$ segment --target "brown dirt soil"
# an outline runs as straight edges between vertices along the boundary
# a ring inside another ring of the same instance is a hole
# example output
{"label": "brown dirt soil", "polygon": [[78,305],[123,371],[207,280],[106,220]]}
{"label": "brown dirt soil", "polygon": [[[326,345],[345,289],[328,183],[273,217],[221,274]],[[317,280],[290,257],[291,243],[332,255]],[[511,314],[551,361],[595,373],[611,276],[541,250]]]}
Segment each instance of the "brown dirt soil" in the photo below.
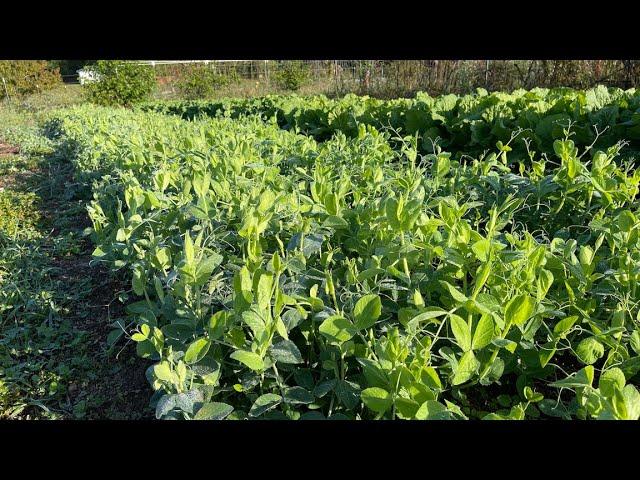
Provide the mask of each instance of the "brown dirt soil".
{"label": "brown dirt soil", "polygon": [[[112,329],[112,320],[125,316],[124,305],[117,300],[116,293],[127,289],[121,282],[111,276],[103,266],[88,266],[92,256],[85,250],[83,254],[57,259],[53,262],[58,278],[64,282],[73,284],[82,282],[90,274],[93,290],[88,302],[74,305],[76,310],[72,312],[75,327],[90,334],[88,345],[94,357],[102,366],[95,381],[84,382],[80,385],[74,384],[70,387],[70,398],[74,404],[84,399],[101,399],[99,406],[89,403],[86,415],[87,419],[134,419],[151,418],[151,413],[148,406],[152,391],[145,377],[145,371],[151,363],[137,357],[134,344],[130,342],[123,347],[118,345],[113,353],[106,354],[106,337]],[[90,253],[91,245],[86,241]]]}
{"label": "brown dirt soil", "polygon": [[[68,285],[81,285],[89,279],[91,287],[91,292],[86,302],[75,302],[71,315],[78,330],[88,332],[89,336],[87,344],[99,368],[94,381],[86,381],[70,386],[70,398],[74,404],[84,399],[88,399],[85,419],[136,419],[151,418],[152,414],[148,406],[152,391],[145,377],[145,371],[151,363],[136,356],[135,345],[129,340],[125,346],[118,344],[113,352],[107,353],[106,338],[113,328],[112,323],[116,319],[125,317],[124,305],[117,300],[117,294],[129,288],[100,265],[90,266],[91,256],[94,247],[88,239],[83,238],[81,253],[53,259],[53,277]],[[47,203],[42,213],[45,221],[55,219],[55,213],[61,206],[61,200]],[[73,218],[74,227],[80,230],[92,225],[84,210],[80,215]],[[52,234],[64,233],[54,228]]]}
{"label": "brown dirt soil", "polygon": [[0,155],[12,154],[16,154],[20,152],[18,147],[7,144],[0,141]]}

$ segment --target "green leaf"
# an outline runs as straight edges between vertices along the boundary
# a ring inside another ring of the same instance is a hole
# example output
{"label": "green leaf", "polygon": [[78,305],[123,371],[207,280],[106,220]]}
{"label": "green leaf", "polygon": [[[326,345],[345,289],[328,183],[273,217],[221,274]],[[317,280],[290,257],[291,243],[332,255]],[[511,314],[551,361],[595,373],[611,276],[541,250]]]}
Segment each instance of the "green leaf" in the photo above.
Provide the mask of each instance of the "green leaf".
{"label": "green leaf", "polygon": [[551,271],[544,269],[540,269],[540,276],[536,280],[537,293],[538,301],[541,301],[547,293],[549,289],[553,285],[554,277]]}
{"label": "green leaf", "polygon": [[329,215],[322,224],[322,228],[344,229],[348,228],[349,224],[342,218],[334,215]]}
{"label": "green leaf", "polygon": [[634,330],[630,337],[630,345],[636,354],[640,355],[640,330]]}
{"label": "green leaf", "polygon": [[295,343],[289,340],[283,340],[269,347],[271,355],[276,362],[287,364],[298,364],[304,362],[303,358],[298,348]]}
{"label": "green leaf", "polygon": [[251,309],[243,312],[241,316],[243,322],[247,324],[251,330],[255,338],[260,338],[265,330],[266,328],[265,322],[261,315],[254,309],[259,308],[254,305]]}
{"label": "green leaf", "polygon": [[471,379],[476,372],[480,365],[480,363],[476,358],[472,350],[468,350],[461,358],[455,371],[455,373],[451,381],[452,385],[459,385]]}
{"label": "green leaf", "polygon": [[485,284],[490,275],[491,271],[491,265],[488,263],[482,263],[478,268],[476,273],[472,298],[475,298]]}
{"label": "green leaf", "polygon": [[273,274],[266,272],[262,272],[259,278],[257,286],[257,294],[256,296],[258,305],[261,311],[265,311],[269,309],[272,292],[273,282]]}
{"label": "green leaf", "polygon": [[511,353],[513,353],[517,347],[517,343],[511,340],[502,338],[495,338],[490,342],[494,345],[505,349]]}
{"label": "green leaf", "polygon": [[270,410],[274,408],[282,402],[282,398],[280,395],[269,393],[261,396],[256,399],[249,412],[249,416],[254,417],[258,417]]}
{"label": "green leaf", "polygon": [[347,319],[339,315],[332,315],[322,322],[319,328],[320,333],[329,339],[330,341],[338,343],[343,343],[352,338],[356,331],[352,323]]}
{"label": "green leaf", "polygon": [[184,242],[184,251],[185,261],[187,265],[192,265],[195,259],[194,248],[192,240],[189,233],[190,232],[186,232]]}
{"label": "green leaf", "polygon": [[471,338],[471,329],[467,322],[457,315],[451,314],[449,318],[451,327],[457,343],[460,348],[465,352],[470,350],[472,341]]}
{"label": "green leaf", "polygon": [[621,369],[614,367],[607,370],[601,374],[599,380],[598,387],[602,394],[606,397],[613,397],[614,393],[614,386],[617,386],[621,391],[624,387],[626,382],[625,376]]}
{"label": "green leaf", "polygon": [[227,321],[230,315],[227,311],[222,310],[215,313],[210,317],[207,330],[211,339],[217,339],[223,336]]}
{"label": "green leaf", "polygon": [[361,330],[369,328],[375,324],[376,320],[380,317],[382,306],[380,296],[373,294],[362,296],[359,300],[358,300],[353,310],[353,315],[355,319],[355,327],[357,330]]}
{"label": "green leaf", "polygon": [[262,358],[257,354],[253,352],[241,350],[235,350],[229,357],[242,363],[252,370],[256,371],[260,371],[264,369],[264,362]]}
{"label": "green leaf", "polygon": [[361,393],[361,397],[366,406],[370,409],[378,413],[384,413],[391,407],[393,403],[391,394],[387,391],[378,387],[373,387],[365,389]]}
{"label": "green leaf", "polygon": [[459,303],[466,303],[468,300],[468,298],[448,282],[444,281],[440,281],[441,284],[447,288],[447,289],[454,300]]}
{"label": "green leaf", "polygon": [[401,224],[398,213],[399,207],[399,203],[397,199],[393,198],[388,198],[385,203],[385,209],[387,221],[394,231],[400,231],[402,227]]}
{"label": "green leaf", "polygon": [[214,270],[223,260],[223,256],[217,253],[213,253],[199,262],[196,269],[196,280],[198,284],[202,284],[208,280],[211,274]]}
{"label": "green leaf", "polygon": [[190,344],[184,356],[184,360],[187,364],[191,364],[199,362],[207,353],[212,343],[207,338],[202,338],[197,340],[196,340]]}
{"label": "green leaf", "polygon": [[308,404],[313,403],[314,399],[313,394],[304,388],[299,386],[296,386],[285,389],[284,394],[284,402],[290,404]]}
{"label": "green leaf", "polygon": [[554,334],[560,337],[564,337],[564,336],[573,326],[579,317],[577,316],[569,316],[558,322],[554,327]]}
{"label": "green leaf", "polygon": [[547,365],[556,352],[558,340],[553,340],[542,345],[539,351],[539,359],[540,363],[543,368]]}
{"label": "green leaf", "polygon": [[534,403],[542,401],[545,397],[541,394],[536,392],[529,386],[525,386],[523,390],[524,395],[525,399],[529,401]]}
{"label": "green leaf", "polygon": [[599,340],[594,337],[590,337],[582,340],[578,345],[576,349],[576,354],[579,360],[583,363],[589,365],[594,363],[603,356],[605,351],[604,346]]}
{"label": "green leaf", "polygon": [[143,276],[144,272],[141,268],[137,268],[133,270],[132,283],[132,287],[135,294],[140,296],[144,294],[144,280]]}
{"label": "green leaf", "polygon": [[474,350],[478,350],[483,348],[490,344],[494,335],[495,325],[492,316],[486,314],[481,316],[475,329],[471,348]]}
{"label": "green leaf", "polygon": [[195,420],[221,420],[228,416],[234,409],[233,407],[227,404],[218,402],[208,402],[203,405],[198,411],[193,418]]}
{"label": "green leaf", "polygon": [[472,245],[472,250],[476,256],[481,262],[485,262],[488,260],[491,246],[490,240],[482,238],[484,239],[479,240]]}
{"label": "green leaf", "polygon": [[436,371],[433,367],[428,366],[422,369],[420,378],[425,385],[433,389],[442,390],[442,383]]}
{"label": "green leaf", "polygon": [[434,307],[427,307],[427,311],[425,311],[413,317],[407,324],[407,328],[410,330],[414,330],[419,323],[427,321],[442,316],[447,315],[448,312],[440,308]]}
{"label": "green leaf", "polygon": [[[280,315],[277,315],[275,319],[275,324],[276,330],[279,336],[286,340],[290,339],[289,338],[287,327],[287,325],[284,321]],[[283,298],[280,295],[279,298]],[[280,305],[279,307],[276,308],[280,308]]]}
{"label": "green leaf", "polygon": [[640,394],[634,385],[626,385],[622,392],[627,413],[627,420],[638,420],[640,417]]}
{"label": "green leaf", "polygon": [[[148,337],[141,333],[137,332],[138,333],[134,333],[131,337],[132,340],[136,342],[142,342],[146,340],[147,340]],[[122,333],[122,331],[120,330],[116,330],[116,332]]]}
{"label": "green leaf", "polygon": [[590,365],[564,379],[556,382],[551,383],[550,386],[556,387],[567,388],[576,388],[588,386],[591,386],[594,378],[594,367]]}
{"label": "green leaf", "polygon": [[163,395],[158,401],[156,405],[155,415],[157,419],[160,419],[176,407],[176,395],[169,394],[171,395]]}
{"label": "green leaf", "polygon": [[519,326],[523,324],[530,318],[534,311],[535,307],[535,301],[531,296],[524,294],[515,297],[508,303],[505,309],[505,322],[514,324],[514,325]]}
{"label": "green leaf", "polygon": [[422,404],[418,410],[415,415],[415,419],[420,420],[450,420],[454,419],[453,413],[449,412],[446,406],[434,400],[428,400]]}
{"label": "green leaf", "polygon": [[413,419],[415,416],[420,406],[420,404],[414,400],[397,396],[395,400],[394,404],[396,408],[396,413],[399,418],[404,419]]}
{"label": "green leaf", "polygon": [[175,377],[175,375],[172,371],[170,366],[168,362],[165,361],[160,363],[153,366],[153,372],[156,378],[160,380],[172,383]]}

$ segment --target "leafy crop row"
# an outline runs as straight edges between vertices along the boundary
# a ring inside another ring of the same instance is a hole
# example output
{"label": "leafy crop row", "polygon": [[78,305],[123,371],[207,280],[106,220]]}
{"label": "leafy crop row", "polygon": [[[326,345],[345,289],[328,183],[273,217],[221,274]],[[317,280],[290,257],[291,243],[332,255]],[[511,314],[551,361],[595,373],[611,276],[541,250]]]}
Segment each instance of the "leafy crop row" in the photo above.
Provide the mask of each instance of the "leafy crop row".
{"label": "leafy crop row", "polygon": [[495,147],[496,142],[508,143],[514,130],[522,129],[520,140],[514,144],[513,160],[528,158],[522,140],[526,138],[537,151],[552,151],[554,141],[564,137],[563,130],[569,123],[573,123],[574,141],[580,148],[589,145],[597,138],[597,145],[609,146],[620,140],[630,141],[636,149],[640,148],[640,95],[634,89],[624,90],[599,86],[592,90],[580,91],[563,88],[549,89],[518,90],[511,93],[494,92],[490,94],[481,88],[473,95],[458,96],[451,94],[433,98],[422,91],[411,99],[380,100],[352,95],[334,101],[325,97],[271,96],[254,99],[233,99],[217,101],[170,102],[156,102],[143,105],[142,109],[174,114],[190,120],[203,115],[236,117],[258,114],[266,118],[276,118],[281,127],[310,134],[320,140],[328,139],[337,131],[356,138],[360,124],[372,125],[378,129],[391,128],[406,136],[419,132],[422,140],[418,147],[422,153],[432,152],[432,141],[439,138],[439,144],[453,153],[471,154]]}
{"label": "leafy crop row", "polygon": [[[620,155],[626,144],[615,142],[600,149],[580,147],[576,132],[565,126],[542,155],[525,147],[528,163],[512,159],[514,138],[510,133],[485,155],[458,157],[436,145],[426,155],[419,136],[395,137],[364,122],[346,136],[341,129],[322,143],[256,117],[202,119],[189,122],[155,113],[81,107],[59,113],[47,126],[84,178],[91,179],[94,198],[89,207],[97,247],[93,255],[131,279],[130,323],[112,331],[110,342],[130,333],[140,355],[155,361],[147,373],[158,418],[425,419],[505,418],[516,419],[541,417],[639,419],[640,395],[635,387],[640,369],[640,266],[638,194],[640,175]],[[450,127],[461,121],[462,99],[456,99],[456,118],[443,117],[437,128]],[[565,105],[592,94],[567,91]],[[632,93],[620,91],[613,102],[636,101]],[[500,96],[479,96],[480,103]],[[413,100],[399,100],[410,110]]]}

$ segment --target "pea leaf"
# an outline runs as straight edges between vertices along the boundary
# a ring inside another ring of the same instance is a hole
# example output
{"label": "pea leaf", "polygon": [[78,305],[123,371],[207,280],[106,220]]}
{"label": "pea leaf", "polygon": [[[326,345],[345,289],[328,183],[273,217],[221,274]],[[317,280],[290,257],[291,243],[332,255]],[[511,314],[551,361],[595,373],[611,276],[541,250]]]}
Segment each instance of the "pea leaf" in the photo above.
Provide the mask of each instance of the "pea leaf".
{"label": "pea leaf", "polygon": [[252,370],[256,371],[260,371],[264,369],[264,362],[262,358],[257,354],[253,352],[242,350],[237,350],[231,353],[230,357],[242,363]]}
{"label": "pea leaf", "polygon": [[454,300],[459,303],[466,303],[468,300],[468,298],[448,282],[444,281],[440,281],[441,284],[447,289]]}
{"label": "pea leaf", "polygon": [[280,395],[269,393],[261,396],[256,399],[249,412],[249,416],[254,417],[258,417],[270,410],[274,408],[282,402],[282,398]]}
{"label": "pea leaf", "polygon": [[478,350],[483,348],[490,344],[493,338],[495,326],[492,316],[486,314],[481,316],[475,329],[471,348],[474,350]]}
{"label": "pea leaf", "polygon": [[320,333],[326,337],[331,341],[337,343],[343,343],[352,338],[356,331],[352,323],[347,319],[339,315],[332,315],[322,322],[319,328]]}
{"label": "pea leaf", "polygon": [[434,307],[426,307],[429,309],[413,317],[407,324],[407,328],[410,330],[414,330],[419,323],[427,321],[447,314],[448,312],[440,308]]}
{"label": "pea leaf", "polygon": [[555,387],[572,388],[576,388],[580,387],[591,386],[593,381],[594,375],[594,367],[590,365],[575,373],[562,380],[551,383],[550,385]]}
{"label": "pea leaf", "polygon": [[634,330],[630,337],[630,345],[636,354],[640,355],[640,330]]}
{"label": "pea leaf", "polygon": [[508,303],[505,309],[505,320],[508,324],[510,322],[515,325],[519,326],[525,323],[530,318],[534,311],[535,305],[535,301],[531,296],[524,294],[515,297]]}
{"label": "pea leaf", "polygon": [[456,369],[453,377],[451,381],[452,385],[459,385],[471,379],[481,364],[476,358],[472,350],[468,350],[461,358]]}
{"label": "pea leaf", "polygon": [[380,317],[382,306],[380,296],[373,294],[362,296],[359,300],[358,300],[353,310],[353,315],[355,319],[355,327],[357,330],[361,330],[369,328],[375,324],[376,320]]}
{"label": "pea leaf", "polygon": [[310,392],[304,388],[299,386],[296,386],[285,389],[284,394],[284,402],[290,404],[308,404],[313,403],[314,399],[314,395]]}
{"label": "pea leaf", "polygon": [[205,338],[201,338],[196,340],[190,344],[184,356],[184,360],[187,364],[191,364],[196,363],[202,359],[207,353],[211,345],[211,342]]}
{"label": "pea leaf", "polygon": [[451,314],[449,318],[452,331],[460,348],[465,352],[470,350],[472,341],[471,336],[471,330],[469,325],[459,315]]}
{"label": "pea leaf", "polygon": [[391,394],[387,391],[378,387],[373,387],[365,389],[361,393],[361,397],[366,406],[370,409],[378,413],[384,413],[391,407],[393,403]]}
{"label": "pea leaf", "polygon": [[486,239],[481,239],[474,243],[471,248],[474,253],[478,259],[482,262],[486,262],[488,259],[491,246],[490,240]]}
{"label": "pea leaf", "polygon": [[577,320],[579,316],[569,316],[560,321],[555,325],[553,330],[555,335],[562,337],[570,330]]}
{"label": "pea leaf", "polygon": [[625,376],[621,369],[614,367],[602,373],[599,379],[598,387],[602,394],[606,397],[613,397],[614,393],[614,387],[617,386],[621,391],[624,387],[626,382]]}
{"label": "pea leaf", "polygon": [[198,411],[193,418],[195,420],[221,420],[228,416],[234,409],[233,407],[227,404],[218,402],[208,402],[203,405]]}
{"label": "pea leaf", "polygon": [[581,340],[576,349],[576,354],[579,360],[583,363],[589,365],[594,363],[604,355],[604,345],[599,340],[594,337],[589,337]]}
{"label": "pea leaf", "polygon": [[449,412],[446,406],[434,400],[428,400],[422,404],[418,410],[415,415],[415,419],[420,420],[451,420],[455,418],[451,412]]}
{"label": "pea leaf", "polygon": [[283,340],[269,347],[271,355],[276,362],[287,364],[296,364],[303,363],[303,358],[298,348],[295,343],[289,340]]}
{"label": "pea leaf", "polygon": [[170,367],[169,362],[162,362],[153,366],[153,372],[156,378],[163,381],[169,382],[173,382],[175,376]]}

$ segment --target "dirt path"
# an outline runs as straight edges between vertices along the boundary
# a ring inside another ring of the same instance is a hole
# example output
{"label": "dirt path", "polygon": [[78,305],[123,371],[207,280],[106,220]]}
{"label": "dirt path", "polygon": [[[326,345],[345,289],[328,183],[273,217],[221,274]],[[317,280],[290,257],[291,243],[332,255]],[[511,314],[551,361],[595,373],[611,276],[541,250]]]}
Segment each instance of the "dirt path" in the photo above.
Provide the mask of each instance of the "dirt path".
{"label": "dirt path", "polygon": [[[33,168],[13,167],[22,164],[18,148],[0,141],[0,194],[11,200],[35,194],[37,199],[23,207],[9,204],[8,211],[33,208],[32,216],[39,218],[36,225],[21,224],[20,235],[9,238],[0,229],[0,249],[4,248],[0,261],[0,418],[136,419],[153,417],[148,405],[152,392],[144,374],[149,363],[136,356],[134,343],[122,341],[109,350],[106,339],[115,321],[124,317],[124,306],[117,299],[118,294],[129,289],[103,268],[89,266],[93,247],[83,231],[90,223],[85,208],[86,200],[79,197],[73,186],[73,170],[67,162],[39,158]],[[8,173],[1,171],[2,166],[11,165],[13,171]]]}

